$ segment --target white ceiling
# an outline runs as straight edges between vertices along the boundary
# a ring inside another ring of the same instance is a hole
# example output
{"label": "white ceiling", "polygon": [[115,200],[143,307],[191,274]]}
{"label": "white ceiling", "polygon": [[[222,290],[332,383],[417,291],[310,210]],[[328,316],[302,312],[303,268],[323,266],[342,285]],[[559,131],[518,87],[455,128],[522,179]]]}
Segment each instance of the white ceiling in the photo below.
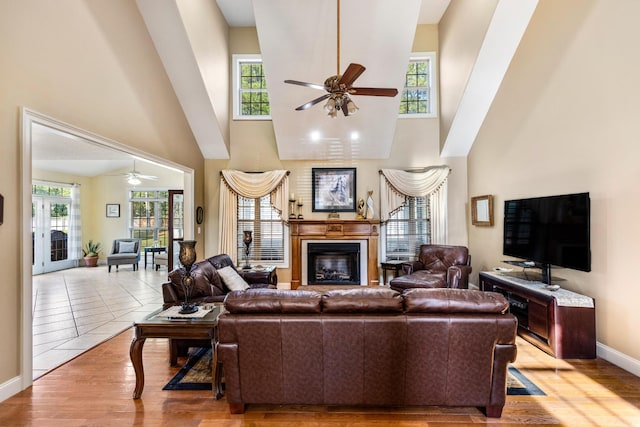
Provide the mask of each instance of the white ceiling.
{"label": "white ceiling", "polygon": [[[396,124],[399,99],[367,96],[352,97],[360,109],[356,115],[331,119],[325,114],[321,103],[305,111],[294,111],[296,107],[323,94],[320,90],[283,83],[286,78],[320,84],[328,77],[336,73],[337,50],[336,23],[336,0],[215,0],[230,26],[256,26],[269,89],[274,130],[280,159],[357,159],[386,158],[390,151]],[[372,87],[395,87],[401,91],[416,24],[438,24],[451,0],[341,0],[340,72],[352,62],[363,64],[366,69],[353,86]],[[211,96],[216,95],[201,72],[175,0],[135,0],[204,157],[210,159],[229,159],[230,152],[221,127],[227,125],[216,116]],[[461,103],[461,113],[455,117],[443,149],[443,156],[464,156],[468,153],[538,0],[498,0],[498,6]],[[46,132],[34,132],[33,166],[63,171],[92,176],[126,167],[132,163],[132,155],[89,144],[82,148],[48,133],[46,147],[38,141]],[[484,96],[481,108],[477,108],[479,95]]]}

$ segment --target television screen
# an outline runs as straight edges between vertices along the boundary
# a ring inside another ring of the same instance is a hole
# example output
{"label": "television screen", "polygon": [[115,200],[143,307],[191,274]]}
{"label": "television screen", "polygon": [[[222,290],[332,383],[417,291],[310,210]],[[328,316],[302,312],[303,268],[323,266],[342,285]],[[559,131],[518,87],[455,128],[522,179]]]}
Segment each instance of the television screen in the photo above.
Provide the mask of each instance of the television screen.
{"label": "television screen", "polygon": [[590,202],[589,193],[574,194],[504,201],[504,230],[503,251],[504,255],[520,258],[542,264],[551,265],[585,271],[591,271],[590,242]]}

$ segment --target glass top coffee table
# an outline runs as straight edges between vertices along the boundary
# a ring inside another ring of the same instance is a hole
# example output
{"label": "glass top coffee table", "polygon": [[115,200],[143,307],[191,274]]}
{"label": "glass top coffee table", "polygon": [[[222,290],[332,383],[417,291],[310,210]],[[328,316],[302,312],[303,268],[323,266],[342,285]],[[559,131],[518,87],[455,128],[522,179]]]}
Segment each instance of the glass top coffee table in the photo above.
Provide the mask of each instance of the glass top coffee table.
{"label": "glass top coffee table", "polygon": [[[144,372],[142,360],[142,351],[146,338],[159,338],[195,340],[211,340],[212,346],[212,389],[216,399],[221,398],[222,394],[220,377],[221,369],[217,361],[217,320],[223,309],[223,305],[219,303],[200,306],[200,311],[193,314],[200,317],[181,317],[177,315],[168,318],[166,314],[173,315],[160,309],[149,315],[144,319],[133,324],[135,334],[130,347],[130,356],[136,376],[136,383],[133,395],[134,399],[140,399],[144,386]],[[209,310],[205,315],[202,310]],[[175,307],[176,312],[179,307]]]}

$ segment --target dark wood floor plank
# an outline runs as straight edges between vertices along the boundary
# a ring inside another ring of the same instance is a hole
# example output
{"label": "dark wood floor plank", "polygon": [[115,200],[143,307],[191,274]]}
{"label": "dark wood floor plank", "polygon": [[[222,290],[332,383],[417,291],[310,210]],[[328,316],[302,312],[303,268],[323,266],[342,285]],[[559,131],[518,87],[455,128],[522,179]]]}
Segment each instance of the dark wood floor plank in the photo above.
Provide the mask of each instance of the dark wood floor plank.
{"label": "dark wood floor plank", "polygon": [[145,387],[140,400],[131,399],[136,377],[128,354],[133,331],[129,330],[91,350],[38,379],[32,387],[0,403],[0,425],[5,426],[200,426],[232,427],[241,426],[269,427],[354,426],[427,426],[432,427],[458,425],[487,424],[506,426],[544,425],[553,426],[640,426],[640,378],[602,360],[556,360],[521,340],[518,341],[518,358],[514,365],[548,395],[544,396],[509,396],[500,420],[486,419],[477,408],[420,407],[405,408],[248,405],[246,414],[230,415],[225,399],[215,401],[210,391],[163,391],[162,387],[175,375],[179,368],[169,366],[167,340],[149,338],[144,348]]}

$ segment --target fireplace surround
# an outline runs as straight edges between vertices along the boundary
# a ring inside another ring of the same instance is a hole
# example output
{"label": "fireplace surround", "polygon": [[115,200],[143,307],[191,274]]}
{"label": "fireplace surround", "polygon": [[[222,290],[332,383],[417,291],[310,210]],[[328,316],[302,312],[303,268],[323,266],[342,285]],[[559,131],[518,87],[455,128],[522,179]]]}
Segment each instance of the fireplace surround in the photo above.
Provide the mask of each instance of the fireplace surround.
{"label": "fireplace surround", "polygon": [[308,284],[308,245],[318,243],[356,243],[360,245],[360,280],[357,284],[372,286],[379,286],[378,258],[379,221],[374,219],[356,220],[331,219],[325,220],[303,220],[291,219],[290,226],[292,265],[291,289],[296,289],[300,286]]}

